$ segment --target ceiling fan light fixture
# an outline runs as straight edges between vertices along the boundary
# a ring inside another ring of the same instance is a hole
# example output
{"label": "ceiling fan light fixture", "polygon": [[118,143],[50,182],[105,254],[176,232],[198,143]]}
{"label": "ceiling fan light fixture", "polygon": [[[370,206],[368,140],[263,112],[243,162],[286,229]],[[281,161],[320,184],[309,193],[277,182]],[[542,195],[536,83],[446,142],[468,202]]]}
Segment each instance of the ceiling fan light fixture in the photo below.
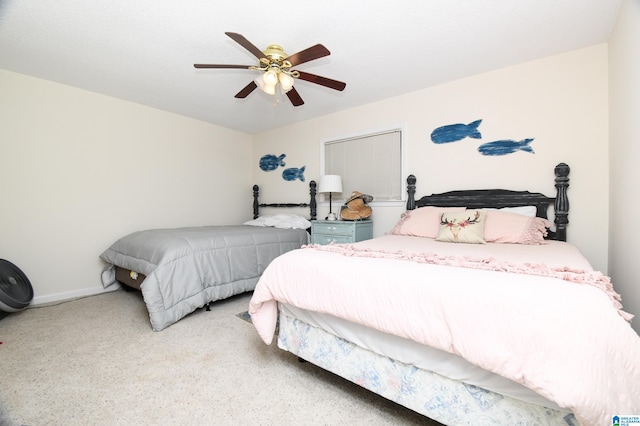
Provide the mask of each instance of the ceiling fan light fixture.
{"label": "ceiling fan light fixture", "polygon": [[276,84],[267,84],[264,80],[263,76],[258,76],[254,81],[260,90],[270,95],[275,95],[276,91],[276,87],[277,81],[276,79]]}
{"label": "ceiling fan light fixture", "polygon": [[271,95],[275,95],[276,93],[276,86],[274,85],[266,85],[263,87],[263,91],[268,94]]}
{"label": "ceiling fan light fixture", "polygon": [[278,82],[278,74],[274,69],[270,69],[263,74],[263,79],[265,84],[271,86],[275,86]]}
{"label": "ceiling fan light fixture", "polygon": [[284,72],[280,72],[278,76],[278,79],[282,88],[283,92],[287,92],[288,91],[293,87],[294,83],[294,78]]}

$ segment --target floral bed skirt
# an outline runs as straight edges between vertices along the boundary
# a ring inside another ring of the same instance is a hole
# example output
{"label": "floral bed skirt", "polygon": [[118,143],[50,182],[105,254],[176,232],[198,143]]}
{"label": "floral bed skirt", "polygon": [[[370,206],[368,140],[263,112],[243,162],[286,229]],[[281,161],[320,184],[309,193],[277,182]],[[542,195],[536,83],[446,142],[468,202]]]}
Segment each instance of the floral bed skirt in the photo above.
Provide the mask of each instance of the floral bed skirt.
{"label": "floral bed skirt", "polygon": [[388,399],[444,424],[451,425],[542,425],[577,426],[578,422],[572,414],[523,402],[471,385],[450,379],[435,373],[402,363],[360,347],[350,342],[297,319],[280,313],[278,343],[279,347]]}

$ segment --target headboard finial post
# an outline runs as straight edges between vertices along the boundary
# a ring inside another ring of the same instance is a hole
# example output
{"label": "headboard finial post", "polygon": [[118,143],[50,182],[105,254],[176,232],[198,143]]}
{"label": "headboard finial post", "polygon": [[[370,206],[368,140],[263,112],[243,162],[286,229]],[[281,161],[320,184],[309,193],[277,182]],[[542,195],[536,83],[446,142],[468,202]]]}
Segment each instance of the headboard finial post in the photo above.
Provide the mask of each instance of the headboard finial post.
{"label": "headboard finial post", "polygon": [[310,219],[312,220],[316,220],[317,216],[317,208],[316,199],[317,189],[317,185],[315,180],[311,180],[309,184],[310,190]]}
{"label": "headboard finial post", "polygon": [[554,221],[556,228],[557,239],[561,241],[566,241],[567,226],[569,222],[568,218],[569,206],[569,202],[567,193],[567,189],[569,186],[569,177],[570,167],[564,163],[559,163],[554,170],[556,176],[555,181],[555,186],[557,190],[557,195],[554,203],[555,217]]}
{"label": "headboard finial post", "polygon": [[408,197],[406,205],[407,210],[415,210],[415,203],[416,181],[416,177],[412,174],[407,177],[407,191]]}
{"label": "headboard finial post", "polygon": [[259,216],[259,203],[258,199],[259,193],[259,186],[257,185],[253,185],[253,219],[257,219]]}

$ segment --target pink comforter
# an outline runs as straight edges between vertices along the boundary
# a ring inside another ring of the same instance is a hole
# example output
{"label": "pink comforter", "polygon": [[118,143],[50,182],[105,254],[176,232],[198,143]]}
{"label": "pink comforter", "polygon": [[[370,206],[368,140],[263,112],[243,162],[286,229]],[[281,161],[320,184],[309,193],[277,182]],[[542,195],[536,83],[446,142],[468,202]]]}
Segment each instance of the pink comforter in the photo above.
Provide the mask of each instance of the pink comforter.
{"label": "pink comforter", "polygon": [[[471,363],[520,383],[573,412],[582,425],[608,425],[613,415],[640,413],[640,338],[625,320],[631,316],[620,310],[619,298],[606,278],[593,271],[582,255],[571,244],[554,242],[540,246],[497,244],[478,245],[443,243],[423,238],[390,235],[349,246],[310,247],[290,252],[275,259],[261,277],[250,303],[250,315],[260,336],[267,344],[271,344],[276,322],[278,301],[309,310],[326,313],[459,355]],[[424,262],[436,249],[443,262]],[[510,266],[499,270],[487,269],[486,264]],[[540,269],[554,271],[565,270],[567,274],[540,273]],[[462,267],[450,266],[457,260]],[[473,264],[485,266],[477,269]]]}

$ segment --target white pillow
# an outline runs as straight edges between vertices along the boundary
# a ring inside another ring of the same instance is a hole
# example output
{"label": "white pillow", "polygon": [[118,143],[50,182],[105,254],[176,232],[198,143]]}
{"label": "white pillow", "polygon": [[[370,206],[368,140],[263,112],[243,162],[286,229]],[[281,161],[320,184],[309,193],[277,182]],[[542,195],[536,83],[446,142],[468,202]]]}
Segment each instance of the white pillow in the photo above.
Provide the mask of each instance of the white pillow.
{"label": "white pillow", "polygon": [[263,227],[267,226],[266,223],[266,216],[262,216],[255,219],[244,222],[243,225],[245,225]]}
{"label": "white pillow", "polygon": [[266,226],[284,229],[307,229],[311,227],[311,224],[308,220],[301,216],[293,214],[278,214],[270,216],[260,216],[259,218],[245,222],[242,224],[253,226]]}
{"label": "white pillow", "polygon": [[536,217],[537,210],[536,206],[522,206],[520,207],[508,207],[497,209],[484,209],[487,210],[497,210],[505,212],[514,213],[522,215],[529,217]]}

